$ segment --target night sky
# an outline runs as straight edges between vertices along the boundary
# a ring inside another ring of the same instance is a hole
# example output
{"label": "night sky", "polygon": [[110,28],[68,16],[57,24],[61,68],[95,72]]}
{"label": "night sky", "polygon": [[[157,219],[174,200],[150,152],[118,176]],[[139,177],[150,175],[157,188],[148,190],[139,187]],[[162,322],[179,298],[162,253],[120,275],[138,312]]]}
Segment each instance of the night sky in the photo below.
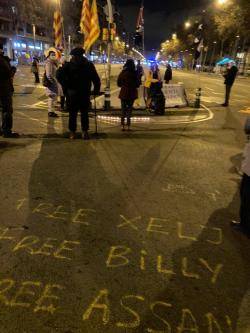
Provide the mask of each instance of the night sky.
{"label": "night sky", "polygon": [[[159,48],[161,42],[169,37],[174,30],[176,24],[181,23],[188,19],[188,17],[204,6],[208,0],[144,0],[145,14],[145,30],[146,48],[149,50],[153,48]],[[128,31],[132,31],[136,24],[136,20],[141,2],[140,0],[116,0],[117,5],[118,5],[123,16],[125,25]]]}

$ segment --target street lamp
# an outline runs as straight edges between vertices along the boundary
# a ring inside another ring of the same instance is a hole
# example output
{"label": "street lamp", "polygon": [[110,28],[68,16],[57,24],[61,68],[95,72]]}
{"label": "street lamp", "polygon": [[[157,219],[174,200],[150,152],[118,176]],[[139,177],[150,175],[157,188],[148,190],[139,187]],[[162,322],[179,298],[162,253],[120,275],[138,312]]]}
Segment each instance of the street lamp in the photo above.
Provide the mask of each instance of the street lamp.
{"label": "street lamp", "polygon": [[239,43],[240,36],[238,35],[234,36],[236,37],[234,46],[233,55],[232,53],[233,58],[236,58],[237,56],[238,47]]}
{"label": "street lamp", "polygon": [[185,28],[188,29],[192,26],[191,25],[190,21],[186,21],[188,22],[185,22]]}
{"label": "street lamp", "polygon": [[177,34],[175,33],[172,34],[172,39],[175,40],[177,39]]}
{"label": "street lamp", "polygon": [[214,58],[215,56],[215,52],[217,41],[215,41],[214,40],[213,45],[214,43],[211,57],[210,63],[210,67],[214,66],[213,65]]}
{"label": "street lamp", "polygon": [[228,0],[217,0],[219,5],[223,5],[227,3]]}

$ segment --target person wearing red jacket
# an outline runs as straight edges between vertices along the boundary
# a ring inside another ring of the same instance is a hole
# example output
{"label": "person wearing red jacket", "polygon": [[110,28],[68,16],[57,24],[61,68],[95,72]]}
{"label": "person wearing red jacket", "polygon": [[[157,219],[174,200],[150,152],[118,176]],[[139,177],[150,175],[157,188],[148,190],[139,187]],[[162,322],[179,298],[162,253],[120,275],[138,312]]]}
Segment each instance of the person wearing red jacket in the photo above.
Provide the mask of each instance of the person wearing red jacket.
{"label": "person wearing red jacket", "polygon": [[117,85],[121,88],[119,96],[121,100],[121,108],[122,112],[121,121],[122,131],[125,131],[125,118],[127,121],[127,129],[130,130],[133,105],[135,101],[138,97],[138,89],[140,85],[140,81],[138,76],[136,70],[135,64],[133,59],[128,59],[122,71],[118,76]]}

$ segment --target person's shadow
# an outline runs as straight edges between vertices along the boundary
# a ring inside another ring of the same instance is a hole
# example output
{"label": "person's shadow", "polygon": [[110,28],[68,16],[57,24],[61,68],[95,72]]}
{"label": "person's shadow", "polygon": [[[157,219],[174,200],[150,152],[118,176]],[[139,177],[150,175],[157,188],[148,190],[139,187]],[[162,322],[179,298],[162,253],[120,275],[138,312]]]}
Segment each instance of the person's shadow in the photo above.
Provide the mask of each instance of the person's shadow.
{"label": "person's shadow", "polygon": [[196,241],[193,241],[191,245],[176,251],[172,258],[172,269],[176,274],[171,277],[165,289],[160,292],[156,298],[158,302],[151,311],[146,314],[142,327],[136,332],[176,332],[196,332],[204,333],[211,332],[236,332],[239,316],[239,311],[244,297],[247,293],[249,286],[250,267],[249,262],[249,238],[231,229],[230,222],[239,208],[239,193],[237,192],[228,206],[217,210],[210,216],[208,222]]}

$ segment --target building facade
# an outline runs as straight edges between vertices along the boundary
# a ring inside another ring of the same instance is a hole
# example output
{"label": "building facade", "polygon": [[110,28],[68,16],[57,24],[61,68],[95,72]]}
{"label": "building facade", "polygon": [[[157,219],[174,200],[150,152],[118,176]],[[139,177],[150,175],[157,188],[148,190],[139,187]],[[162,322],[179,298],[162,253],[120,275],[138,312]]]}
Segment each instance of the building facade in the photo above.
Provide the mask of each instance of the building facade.
{"label": "building facade", "polygon": [[43,57],[44,51],[46,49],[52,44],[52,32],[43,26],[35,17],[32,13],[24,19],[25,15],[21,12],[22,8],[18,5],[21,4],[22,0],[0,0],[0,41],[4,46],[5,53],[13,60],[15,60],[21,63],[25,63],[31,61],[32,57],[35,55],[39,57]]}

